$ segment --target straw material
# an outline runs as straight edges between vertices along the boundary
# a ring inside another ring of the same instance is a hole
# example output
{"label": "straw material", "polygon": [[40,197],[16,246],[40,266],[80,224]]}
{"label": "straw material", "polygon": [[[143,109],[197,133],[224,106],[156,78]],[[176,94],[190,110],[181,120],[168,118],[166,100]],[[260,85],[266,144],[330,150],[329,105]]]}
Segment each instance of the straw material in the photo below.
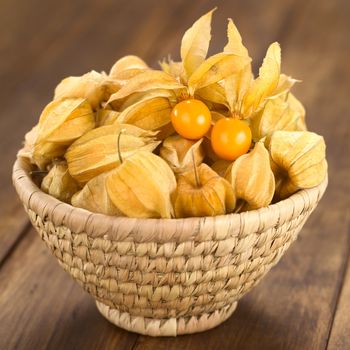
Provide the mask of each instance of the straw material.
{"label": "straw material", "polygon": [[153,336],[172,336],[203,331],[214,327],[226,320],[234,312],[238,300],[261,280],[294,240],[308,217],[317,205],[327,186],[327,179],[317,187],[300,191],[289,198],[266,208],[243,213],[212,217],[177,219],[138,219],[106,216],[70,206],[44,193],[34,184],[29,175],[32,166],[24,159],[17,159],[13,171],[13,182],[32,223],[63,268],[96,299],[99,311],[111,322],[124,329]]}

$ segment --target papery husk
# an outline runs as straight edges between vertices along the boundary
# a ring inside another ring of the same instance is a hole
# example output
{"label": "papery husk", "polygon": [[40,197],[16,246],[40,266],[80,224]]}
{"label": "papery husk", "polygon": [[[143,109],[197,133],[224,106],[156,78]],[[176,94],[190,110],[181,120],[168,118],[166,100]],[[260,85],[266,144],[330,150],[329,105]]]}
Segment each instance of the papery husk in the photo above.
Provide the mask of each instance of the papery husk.
{"label": "papery husk", "polygon": [[118,80],[128,80],[137,75],[143,72],[149,68],[147,64],[139,57],[134,55],[128,55],[118,59],[112,67],[109,73],[109,77]]}
{"label": "papery husk", "polygon": [[253,80],[253,77],[250,59],[247,48],[243,45],[241,36],[239,32],[232,19],[228,19],[227,34],[228,42],[223,51],[227,53],[232,53],[242,57],[245,57],[249,62],[240,70],[234,74],[226,78],[224,82],[224,86],[227,103],[230,109],[231,113],[236,113],[240,112],[241,106],[242,101],[244,96],[248,90]]}
{"label": "papery husk", "polygon": [[224,159],[220,159],[216,161],[211,165],[211,168],[222,177],[225,177],[226,172],[228,168],[232,163],[231,161],[223,160]]}
{"label": "papery husk", "polygon": [[117,121],[120,114],[120,112],[108,109],[101,109],[96,112],[96,127],[104,126],[113,124]]}
{"label": "papery husk", "polygon": [[244,57],[229,53],[222,52],[212,56],[205,60],[193,73],[190,77],[188,81],[189,91],[192,96],[196,90],[200,89],[215,83],[224,79],[242,70],[246,66],[250,63],[250,58]]}
{"label": "papery husk", "polygon": [[108,177],[113,171],[103,173],[93,178],[86,183],[82,190],[78,192],[72,197],[71,202],[73,206],[82,208],[90,211],[107,215],[122,216],[122,214],[110,199],[107,190],[106,181]]}
{"label": "papery husk", "polygon": [[44,178],[41,184],[41,189],[45,192],[54,197],[66,203],[70,203],[72,197],[80,188],[79,184],[70,176],[66,162],[60,162],[53,165],[51,169],[48,173]]}
{"label": "papery husk", "polygon": [[203,163],[197,167],[198,183],[196,177],[196,172],[193,170],[177,175],[177,187],[172,199],[175,215],[176,218],[185,217],[198,217],[222,215],[233,212],[235,205],[235,199],[233,189],[231,185],[225,179],[221,177],[207,165]]}
{"label": "papery husk", "polygon": [[145,98],[133,104],[121,112],[117,120],[121,123],[125,123],[135,125],[143,129],[148,130],[158,130],[171,122],[171,112],[173,107],[170,101],[167,97],[154,97],[153,98],[151,94],[150,98]]}
{"label": "papery husk", "polygon": [[275,98],[279,96],[284,95],[289,92],[292,87],[293,87],[295,83],[300,82],[300,80],[298,80],[284,74],[280,74],[280,75],[277,87],[276,88],[273,92],[269,99]]}
{"label": "papery husk", "polygon": [[25,139],[24,143],[23,148],[20,149],[17,154],[17,157],[29,159],[31,163],[34,163],[33,156],[34,148],[38,133],[39,128],[36,124],[30,131],[25,134]]}
{"label": "papery husk", "polygon": [[90,105],[85,98],[68,98],[61,100],[55,100],[49,103],[44,109],[41,114],[38,125],[38,133],[35,145],[45,142],[62,144],[63,145],[68,145],[87,132],[95,127],[95,118]]}
{"label": "papery husk", "polygon": [[32,155],[32,163],[38,166],[39,170],[47,170],[51,163],[55,160],[62,159],[68,147],[69,146],[60,144],[48,142],[43,142],[41,143],[37,143],[34,147]]}
{"label": "papery husk", "polygon": [[118,151],[118,135],[122,132],[120,139],[120,153],[123,160],[142,150],[153,151],[157,146],[160,143],[154,139],[156,133],[144,130],[133,125],[116,123],[113,125],[100,127],[90,131],[71,145],[65,155],[71,175],[79,182],[85,183],[94,177],[104,172],[112,169],[118,166],[120,162]]}
{"label": "papery husk", "polygon": [[270,166],[269,154],[263,143],[258,142],[250,153],[241,156],[229,166],[226,172],[225,177],[231,184],[235,192],[238,206],[237,206],[236,210],[243,211],[257,209],[268,206],[271,202],[273,198],[275,189],[275,178]]}
{"label": "papery husk", "polygon": [[81,76],[71,76],[64,79],[58,84],[55,90],[54,100],[65,98],[84,98],[89,102],[93,109],[97,109],[103,100],[105,96],[105,84],[107,77],[105,73],[99,73],[95,71],[92,71]]}
{"label": "papery husk", "polygon": [[283,96],[268,101],[263,109],[253,116],[250,121],[250,127],[252,131],[253,140],[257,140],[261,139],[274,131],[279,130],[293,131],[306,130],[305,119],[305,110],[299,101],[290,93],[289,93],[287,97]]}
{"label": "papery husk", "polygon": [[253,81],[247,92],[244,97],[242,106],[241,111],[243,116],[249,116],[253,113],[257,111],[264,105],[265,99],[271,96],[277,87],[279,82],[280,75],[281,55],[280,45],[276,42],[271,44],[268,49],[262,65],[259,70],[259,74],[258,78]]}
{"label": "papery husk", "polygon": [[189,170],[193,168],[193,158],[197,167],[201,164],[203,160],[205,155],[204,150],[201,145],[203,139],[197,140],[199,141],[188,140],[184,138],[179,135],[174,135],[169,137],[164,140],[160,149],[160,156],[168,163],[172,170],[176,173],[181,173]]}
{"label": "papery husk", "polygon": [[195,93],[195,98],[197,98],[227,107],[228,107],[224,87],[218,83],[215,83],[197,90]]}
{"label": "papery husk", "polygon": [[178,96],[176,91],[164,89],[155,89],[149,91],[132,93],[132,94],[124,98],[112,102],[111,105],[113,108],[121,112],[135,104],[145,100],[149,100],[149,99],[161,97],[169,99],[170,103],[176,104]]}
{"label": "papery husk", "polygon": [[150,152],[140,151],[128,158],[107,178],[107,188],[108,194],[114,205],[126,216],[138,218],[171,218],[173,215],[173,210],[170,198],[171,193],[176,189],[176,180],[174,174],[166,162],[161,158]]}
{"label": "papery husk", "polygon": [[182,89],[185,87],[178,82],[175,78],[165,72],[153,70],[148,70],[130,79],[127,84],[122,87],[119,91],[112,95],[108,101],[108,103],[114,103],[114,102],[125,98],[129,96],[134,93],[146,92],[158,89],[173,90],[178,89]]}
{"label": "papery husk", "polygon": [[276,178],[276,197],[280,199],[286,198],[295,192],[300,189],[312,188],[318,185],[325,179],[327,172],[327,163],[325,157],[325,145],[323,137],[312,132],[304,131],[275,131],[266,138],[265,142],[270,154],[271,166]]}
{"label": "papery husk", "polygon": [[287,93],[287,103],[289,104],[289,108],[293,111],[294,114],[298,116],[297,121],[297,125],[296,130],[303,131],[307,131],[307,126],[305,118],[305,109],[303,105],[291,92]]}
{"label": "papery husk", "polygon": [[184,68],[187,79],[191,76],[194,71],[198,68],[205,59],[207,54],[211,37],[211,24],[212,14],[215,9],[200,17],[187,31],[186,31],[182,39],[181,46],[181,59],[183,63]]}
{"label": "papery husk", "polygon": [[172,76],[178,81],[183,84],[187,83],[186,82],[186,77],[184,69],[182,62],[176,62],[169,58],[168,60],[164,60],[158,63],[163,71],[168,74]]}

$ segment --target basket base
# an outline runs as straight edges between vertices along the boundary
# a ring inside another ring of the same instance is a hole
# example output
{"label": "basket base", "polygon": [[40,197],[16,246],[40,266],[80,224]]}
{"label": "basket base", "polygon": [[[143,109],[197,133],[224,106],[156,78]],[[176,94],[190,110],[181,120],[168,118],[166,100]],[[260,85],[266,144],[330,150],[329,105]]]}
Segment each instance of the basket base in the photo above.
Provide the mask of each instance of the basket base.
{"label": "basket base", "polygon": [[113,324],[128,331],[150,336],[175,336],[183,334],[190,334],[204,331],[213,328],[217,326],[229,318],[235,310],[237,306],[237,302],[215,311],[209,314],[203,314],[199,316],[185,317],[162,319],[148,318],[141,316],[133,316],[126,312],[121,312],[106,305],[100,302],[96,301],[97,308],[104,317]]}

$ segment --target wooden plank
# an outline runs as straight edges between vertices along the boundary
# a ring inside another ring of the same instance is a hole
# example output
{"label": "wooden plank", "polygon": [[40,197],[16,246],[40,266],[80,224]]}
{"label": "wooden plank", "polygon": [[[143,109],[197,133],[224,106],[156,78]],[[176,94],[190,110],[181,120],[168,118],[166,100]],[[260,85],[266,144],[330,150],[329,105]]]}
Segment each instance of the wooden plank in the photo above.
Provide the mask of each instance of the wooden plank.
{"label": "wooden plank", "polygon": [[0,349],[71,349],[110,348],[131,349],[133,345],[137,335],[118,329],[105,320],[98,312],[93,300],[88,294],[83,292],[79,285],[71,279],[69,275],[62,270],[36,232],[32,229],[20,242],[10,260],[6,261],[0,272],[0,325]]}
{"label": "wooden plank", "polygon": [[[330,336],[327,349],[331,350],[346,349],[350,349],[350,259],[349,259],[345,276],[334,319],[333,325]],[[350,242],[348,242],[349,247],[350,246]],[[349,232],[349,238],[350,236],[350,230]]]}

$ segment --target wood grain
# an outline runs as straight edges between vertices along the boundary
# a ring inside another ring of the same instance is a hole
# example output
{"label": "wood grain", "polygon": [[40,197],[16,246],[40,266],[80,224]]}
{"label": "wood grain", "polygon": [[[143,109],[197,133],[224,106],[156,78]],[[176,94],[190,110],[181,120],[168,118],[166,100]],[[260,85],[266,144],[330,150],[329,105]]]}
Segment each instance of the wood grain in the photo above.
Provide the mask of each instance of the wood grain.
{"label": "wood grain", "polygon": [[0,119],[0,146],[2,151],[0,173],[0,349],[41,349],[111,348],[132,349],[314,349],[350,349],[349,308],[350,273],[349,208],[350,134],[348,116],[348,95],[350,80],[350,42],[347,37],[350,3],[345,0],[330,1],[272,0],[267,1],[223,2],[215,14],[211,53],[221,50],[225,43],[226,18],[233,16],[254,59],[254,69],[258,67],[269,43],[275,40],[281,41],[283,71],[305,81],[294,89],[295,93],[306,105],[308,126],[326,137],[329,164],[330,184],[324,199],[303,230],[301,237],[290,249],[282,260],[255,289],[242,300],[233,316],[221,326],[206,333],[175,338],[155,339],[132,334],[112,326],[99,315],[91,298],[63,272],[33,230],[28,230],[28,220],[11,186],[10,169],[24,134],[37,120],[41,110],[50,99],[55,85],[65,76],[81,74],[92,69],[107,70],[119,56],[132,53],[140,55],[153,66],[169,52],[175,59],[179,59],[179,46],[182,35],[195,19],[216,5],[211,1],[192,2],[177,0],[170,2],[125,0],[75,1],[2,0],[0,15],[0,79],[7,84],[0,84],[0,100],[2,108]]}
{"label": "wood grain", "polygon": [[63,271],[42,242],[33,228],[22,240],[11,258],[0,270],[0,325],[0,349],[64,349],[113,348],[130,349],[135,340],[137,335],[116,328],[105,320],[98,312],[93,300]]}

